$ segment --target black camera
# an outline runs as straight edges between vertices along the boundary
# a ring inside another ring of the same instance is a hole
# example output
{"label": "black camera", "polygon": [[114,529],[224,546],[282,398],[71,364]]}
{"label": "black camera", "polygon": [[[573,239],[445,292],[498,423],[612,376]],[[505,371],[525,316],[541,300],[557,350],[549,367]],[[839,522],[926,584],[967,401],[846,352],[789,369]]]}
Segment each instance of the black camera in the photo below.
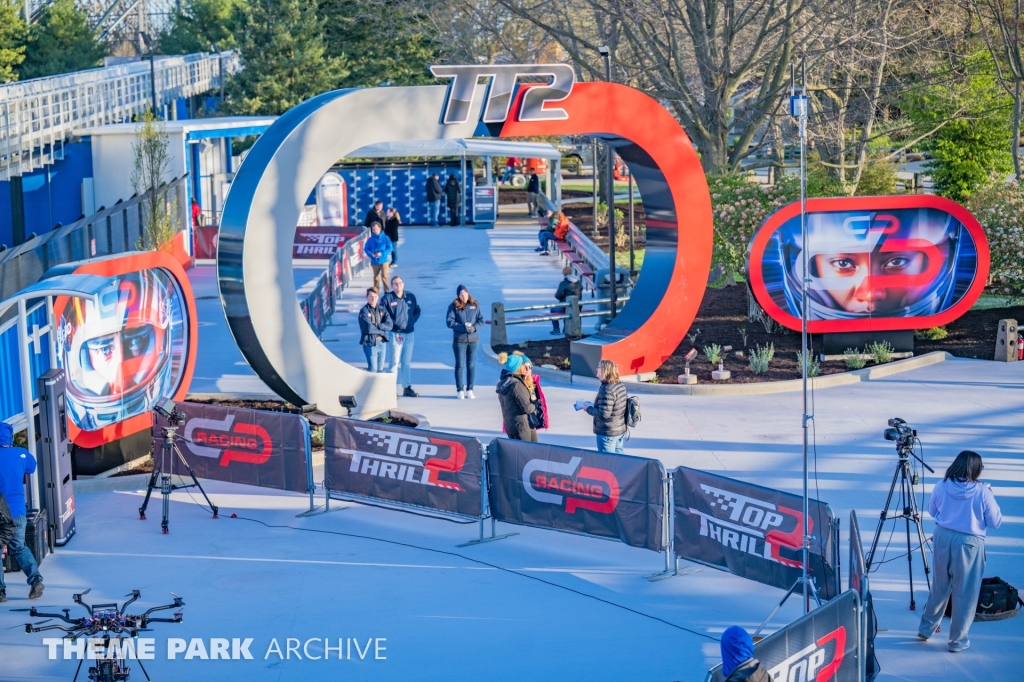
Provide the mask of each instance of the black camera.
{"label": "black camera", "polygon": [[906,449],[912,448],[915,439],[917,435],[916,430],[911,428],[906,421],[900,418],[892,418],[887,421],[890,428],[885,429],[883,433],[884,439],[896,442],[898,451],[902,452]]}
{"label": "black camera", "polygon": [[162,398],[154,404],[153,410],[167,421],[169,427],[179,427],[186,421],[187,417],[184,413],[178,410],[174,401],[166,398]]}

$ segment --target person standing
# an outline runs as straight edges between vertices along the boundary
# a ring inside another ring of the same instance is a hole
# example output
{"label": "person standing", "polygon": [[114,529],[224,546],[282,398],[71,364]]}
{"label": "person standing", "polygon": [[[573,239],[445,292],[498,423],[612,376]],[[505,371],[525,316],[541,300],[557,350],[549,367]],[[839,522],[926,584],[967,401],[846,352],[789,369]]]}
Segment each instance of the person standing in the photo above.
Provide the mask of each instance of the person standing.
{"label": "person standing", "polygon": [[460,223],[459,217],[461,204],[461,195],[462,191],[459,182],[454,174],[450,174],[448,179],[444,188],[447,204],[449,210],[450,226],[458,226]]}
{"label": "person standing", "polygon": [[393,323],[385,309],[378,305],[378,293],[376,289],[371,288],[366,290],[366,299],[367,303],[360,311],[358,318],[361,336],[360,340],[367,362],[367,371],[380,373],[385,371],[385,351],[389,333],[392,329]]}
{"label": "person standing", "polygon": [[[563,268],[564,279],[559,284],[555,294],[555,299],[564,304],[569,297],[576,297],[578,301],[582,298],[583,290],[579,277],[574,274],[571,267],[567,266]],[[559,320],[555,319],[552,322],[553,328],[552,335],[560,335]],[[559,306],[551,309],[552,314],[564,314],[567,309],[565,306]]]}
{"label": "person standing", "polygon": [[202,209],[194,197],[191,199],[191,215],[193,228],[196,229],[201,226]]}
{"label": "person standing", "polygon": [[387,352],[389,371],[397,373],[398,384],[404,388],[403,397],[419,397],[411,385],[411,360],[414,344],[414,327],[422,312],[414,295],[404,290],[404,283],[401,277],[396,276],[391,279],[391,291],[381,298],[380,306],[387,312],[392,322],[392,329],[389,335],[389,342]]}
{"label": "person standing", "polygon": [[519,160],[516,156],[511,156],[506,159],[504,171],[501,181],[502,184],[507,184],[515,173],[516,168],[519,164]]}
{"label": "person standing", "polygon": [[380,223],[383,226],[386,222],[386,216],[383,207],[383,202],[380,200],[376,200],[371,208],[368,210],[364,219],[364,227],[371,227],[374,222]]}
{"label": "person standing", "polygon": [[984,466],[980,455],[972,451],[962,451],[946,471],[944,479],[934,486],[929,503],[929,512],[936,524],[933,540],[933,580],[928,599],[923,611],[918,636],[925,642],[936,632],[946,608],[947,602],[952,595],[952,617],[949,631],[948,650],[955,653],[970,648],[968,633],[976,612],[986,562],[985,541],[987,528],[998,529],[1002,521],[1001,511],[989,486],[978,481]]}
{"label": "person standing", "polygon": [[540,180],[534,168],[530,168],[527,190],[527,209],[530,217],[542,217],[543,215],[540,206],[539,198],[540,190]]}
{"label": "person standing", "polygon": [[753,642],[749,633],[744,629],[738,626],[731,626],[724,631],[720,643],[720,648],[722,659],[722,674],[727,682],[770,682],[771,678],[761,662],[753,656]]}
{"label": "person standing", "polygon": [[393,246],[391,254],[390,266],[397,266],[397,246],[399,239],[399,227],[401,223],[401,217],[396,208],[390,207],[387,212],[386,222],[384,225],[384,232],[391,241]]}
{"label": "person standing", "polygon": [[364,246],[364,253],[369,256],[373,275],[374,288],[385,293],[389,290],[388,285],[388,280],[390,264],[389,259],[394,247],[388,236],[382,233],[382,223],[376,222],[371,225],[371,233]]}
{"label": "person standing", "polygon": [[625,386],[621,381],[617,364],[609,360],[601,360],[598,366],[597,375],[601,382],[596,398],[592,404],[580,401],[576,405],[576,409],[583,409],[593,417],[593,430],[596,436],[598,452],[624,454],[623,443],[626,430],[626,416],[628,396]]}
{"label": "person standing", "polygon": [[508,355],[503,353],[498,356],[503,365],[503,371],[496,388],[502,413],[504,430],[509,439],[537,442],[537,430],[530,425],[530,417],[537,412],[537,404],[533,397],[534,388],[530,366],[525,356],[517,354]]}
{"label": "person standing", "polygon": [[428,222],[430,226],[439,227],[439,215],[442,196],[444,195],[444,190],[439,180],[439,174],[435,172],[427,179],[426,188],[428,215]]}
{"label": "person standing", "polygon": [[463,284],[457,287],[457,296],[448,308],[446,320],[448,328],[453,329],[453,349],[455,357],[455,376],[458,399],[474,399],[475,359],[479,340],[477,328],[485,322],[478,303],[469,293],[468,289]]}
{"label": "person standing", "polygon": [[[25,543],[27,523],[27,511],[24,491],[25,477],[36,471],[36,460],[28,450],[13,445],[13,428],[5,422],[0,422],[0,494],[6,499],[14,526],[12,536],[6,544],[8,550],[18,563],[26,577],[30,587],[29,598],[34,599],[41,597],[45,588],[35,557]],[[6,601],[6,588],[2,569],[0,569],[0,602]]]}

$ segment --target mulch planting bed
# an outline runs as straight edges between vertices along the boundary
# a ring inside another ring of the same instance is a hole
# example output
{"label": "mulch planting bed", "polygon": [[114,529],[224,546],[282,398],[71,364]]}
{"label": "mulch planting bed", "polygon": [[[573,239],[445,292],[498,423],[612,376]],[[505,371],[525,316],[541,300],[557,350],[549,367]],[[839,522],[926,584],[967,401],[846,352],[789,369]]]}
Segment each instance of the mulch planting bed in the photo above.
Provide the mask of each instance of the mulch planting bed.
{"label": "mulch planting bed", "polygon": [[[712,366],[703,355],[703,347],[713,344],[734,346],[724,360],[724,368],[732,372],[731,383],[745,383],[799,379],[801,374],[797,354],[801,346],[800,333],[780,329],[769,335],[761,323],[749,321],[747,317],[748,305],[745,285],[739,284],[735,286],[707,289],[696,319],[678,348],[657,372],[659,383],[677,383],[677,376],[683,372],[685,355],[695,346],[700,354],[691,362],[691,370],[702,383],[712,382],[710,373],[718,366]],[[939,341],[915,340],[915,355],[944,350],[957,357],[992,359],[998,320],[1009,318],[1024,322],[1024,306],[1013,307],[970,311],[956,321],[946,326],[949,336]],[[496,351],[522,350],[537,366],[547,364],[564,370],[564,361],[569,355],[569,341],[563,338],[554,337],[519,345],[496,347]],[[749,369],[749,350],[770,344],[774,345],[775,355],[766,374],[756,375]],[[848,371],[843,360],[821,362],[821,376]],[[736,358],[735,351],[743,351],[744,357]],[[820,341],[814,353],[820,353]],[[688,337],[692,334],[696,336],[695,342]],[[746,331],[746,344],[741,329]]]}

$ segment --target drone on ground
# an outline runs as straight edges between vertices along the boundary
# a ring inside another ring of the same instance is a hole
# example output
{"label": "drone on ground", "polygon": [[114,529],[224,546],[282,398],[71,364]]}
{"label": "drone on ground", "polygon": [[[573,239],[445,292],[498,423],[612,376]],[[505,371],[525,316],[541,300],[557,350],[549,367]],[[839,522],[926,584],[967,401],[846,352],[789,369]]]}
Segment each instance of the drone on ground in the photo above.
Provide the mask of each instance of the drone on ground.
{"label": "drone on ground", "polygon": [[[113,656],[97,658],[95,666],[88,669],[88,681],[93,682],[123,682],[129,679],[130,669],[126,664],[130,648],[134,653],[134,648],[126,645],[123,640],[136,638],[139,632],[149,630],[148,625],[155,622],[178,623],[183,621],[181,607],[185,605],[181,597],[173,593],[174,600],[172,604],[154,607],[139,615],[126,614],[127,607],[141,597],[141,590],[133,590],[127,597],[131,597],[120,608],[116,603],[88,605],[81,599],[92,590],[87,590],[82,593],[73,595],[73,600],[88,611],[88,615],[77,619],[70,617],[70,609],[63,609],[61,614],[40,612],[36,607],[28,609],[30,617],[46,617],[50,620],[25,624],[25,633],[30,634],[50,630],[60,630],[66,633],[64,638],[73,642],[82,637],[102,640],[103,656],[110,655],[112,639],[117,641]],[[152,613],[178,608],[171,618],[151,617]],[[74,677],[75,681],[86,658],[82,655]],[[52,619],[59,619],[70,625],[55,624],[44,625]],[[140,660],[136,659],[148,682],[150,679]]]}

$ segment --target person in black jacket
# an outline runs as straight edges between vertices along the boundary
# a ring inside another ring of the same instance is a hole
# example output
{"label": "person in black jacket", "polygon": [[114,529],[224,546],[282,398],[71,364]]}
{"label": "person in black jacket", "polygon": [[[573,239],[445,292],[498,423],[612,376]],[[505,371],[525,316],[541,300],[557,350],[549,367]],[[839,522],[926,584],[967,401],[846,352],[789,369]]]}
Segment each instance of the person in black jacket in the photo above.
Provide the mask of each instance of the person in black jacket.
{"label": "person in black jacket", "polygon": [[[0,560],[6,553],[8,544],[14,536],[16,528],[12,513],[4,495],[0,492]],[[0,589],[0,603],[7,601],[6,593],[6,589]],[[1,572],[3,567],[0,567]]]}
{"label": "person in black jacket", "polygon": [[383,232],[391,239],[393,246],[390,263],[393,266],[397,265],[397,247],[399,239],[399,227],[401,223],[401,217],[396,208],[390,207],[387,212],[386,222],[384,223]]}
{"label": "person in black jacket", "polygon": [[358,319],[361,333],[360,341],[367,359],[368,371],[373,372],[385,372],[385,349],[388,342],[388,334],[394,325],[387,312],[378,305],[378,293],[376,289],[371,288],[366,291],[367,304],[360,310]]}
{"label": "person in black jacket", "polygon": [[364,220],[364,227],[370,228],[374,222],[378,223],[383,227],[386,223],[386,218],[383,206],[383,202],[380,200],[376,200],[371,208],[368,210]]}
{"label": "person in black jacket", "polygon": [[539,200],[540,188],[540,180],[535,169],[531,168],[530,171],[527,189],[527,209],[530,217],[542,217],[544,214],[541,208]]}
{"label": "person in black jacket", "polygon": [[530,426],[529,415],[536,412],[538,408],[533,398],[533,383],[529,364],[525,356],[516,354],[506,356],[503,352],[498,359],[503,361],[503,371],[496,388],[502,412],[504,429],[509,439],[538,442],[536,429]]}
{"label": "person in black jacket", "polygon": [[[574,275],[571,267],[567,266],[563,270],[564,279],[560,282],[556,291],[555,297],[560,303],[565,303],[569,297],[576,297],[578,300],[582,298],[583,288],[578,276]],[[555,335],[560,334],[559,319],[552,320],[553,330],[550,334]],[[565,306],[551,308],[551,312],[555,314],[564,314],[567,309]]]}
{"label": "person in black jacket", "polygon": [[[455,375],[458,399],[474,399],[475,359],[479,340],[478,329],[484,322],[484,318],[477,302],[470,294],[464,284],[457,287],[457,297],[448,307],[446,319],[448,328],[453,329],[453,349],[455,356]],[[463,371],[465,375],[465,384],[463,380]]]}
{"label": "person in black jacket", "polygon": [[389,371],[397,373],[398,384],[404,387],[403,397],[419,397],[411,385],[411,360],[414,344],[414,327],[421,314],[421,310],[414,295],[404,289],[404,283],[401,277],[396,276],[391,279],[391,290],[381,298],[380,306],[387,311],[392,323],[387,352]]}
{"label": "person in black jacket", "polygon": [[450,226],[458,226],[460,223],[459,219],[461,203],[461,187],[454,173],[450,174],[448,179],[444,188],[450,217]]}
{"label": "person in black jacket", "polygon": [[577,403],[577,409],[584,406],[587,413],[593,417],[593,429],[596,436],[597,448],[599,452],[624,454],[623,443],[626,430],[626,413],[628,396],[625,386],[621,383],[618,366],[613,361],[601,360],[598,366],[597,376],[602,382],[593,404]]}
{"label": "person in black jacket", "polygon": [[428,212],[428,223],[435,228],[439,225],[439,216],[441,199],[445,193],[439,180],[439,174],[435,172],[428,179],[426,185],[426,192]]}

